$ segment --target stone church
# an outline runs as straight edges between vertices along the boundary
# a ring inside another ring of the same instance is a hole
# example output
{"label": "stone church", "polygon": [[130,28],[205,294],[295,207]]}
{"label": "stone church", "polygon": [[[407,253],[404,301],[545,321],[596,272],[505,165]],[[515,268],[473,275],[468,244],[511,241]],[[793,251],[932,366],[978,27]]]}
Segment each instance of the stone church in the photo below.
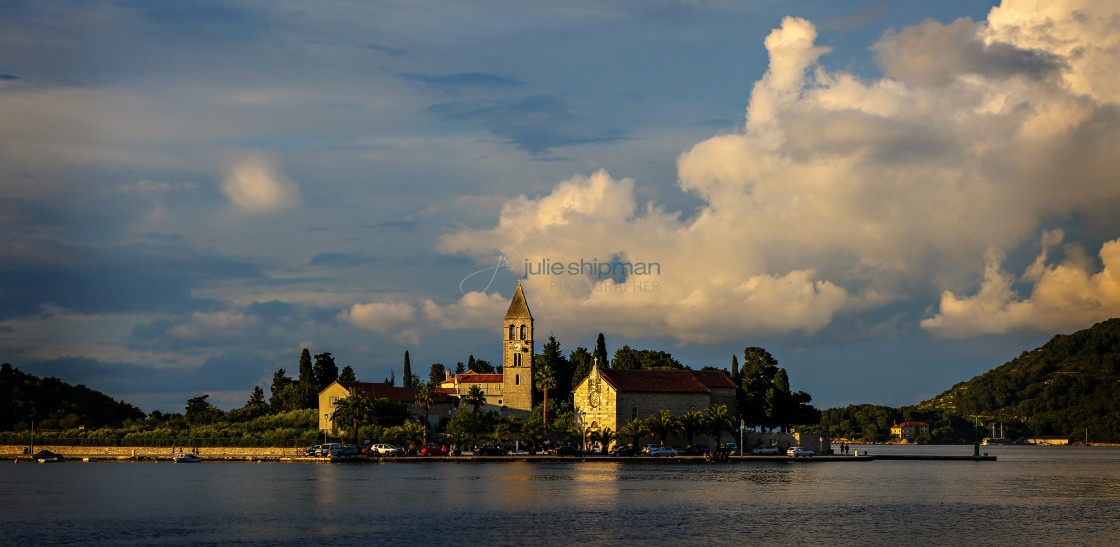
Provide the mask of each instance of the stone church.
{"label": "stone church", "polygon": [[527,416],[533,407],[533,364],[534,358],[533,319],[522,288],[519,282],[501,324],[502,354],[502,374],[485,374],[466,372],[452,376],[441,383],[439,391],[460,398],[476,385],[480,387],[485,395],[487,407],[507,415]]}

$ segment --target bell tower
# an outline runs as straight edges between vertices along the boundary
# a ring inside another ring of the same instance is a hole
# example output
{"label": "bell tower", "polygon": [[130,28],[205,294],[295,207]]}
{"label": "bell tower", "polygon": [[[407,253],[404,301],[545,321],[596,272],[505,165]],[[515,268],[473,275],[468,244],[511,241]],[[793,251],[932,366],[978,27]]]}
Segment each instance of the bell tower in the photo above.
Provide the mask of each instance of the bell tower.
{"label": "bell tower", "polygon": [[503,351],[503,382],[502,389],[503,405],[509,409],[527,413],[532,410],[534,344],[533,339],[533,319],[519,281],[502,325]]}

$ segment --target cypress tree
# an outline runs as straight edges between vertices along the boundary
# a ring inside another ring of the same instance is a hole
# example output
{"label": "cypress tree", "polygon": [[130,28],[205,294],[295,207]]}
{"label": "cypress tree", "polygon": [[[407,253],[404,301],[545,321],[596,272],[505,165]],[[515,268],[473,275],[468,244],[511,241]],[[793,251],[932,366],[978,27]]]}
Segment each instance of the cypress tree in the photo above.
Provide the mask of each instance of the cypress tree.
{"label": "cypress tree", "polygon": [[608,369],[610,366],[603,333],[599,333],[596,344],[594,356],[598,358],[598,366],[603,369]]}
{"label": "cypress tree", "polygon": [[301,354],[299,364],[299,382],[308,384],[315,383],[312,359],[308,349],[303,347]]}
{"label": "cypress tree", "polygon": [[413,376],[412,375],[409,354],[410,353],[406,350],[404,357],[403,372],[403,387],[412,387]]}

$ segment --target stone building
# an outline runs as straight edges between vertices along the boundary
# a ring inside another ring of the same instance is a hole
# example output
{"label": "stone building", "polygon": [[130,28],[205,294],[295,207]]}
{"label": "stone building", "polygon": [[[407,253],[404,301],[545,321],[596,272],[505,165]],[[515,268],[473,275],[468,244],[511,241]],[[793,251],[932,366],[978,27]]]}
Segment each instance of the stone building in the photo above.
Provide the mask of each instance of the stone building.
{"label": "stone building", "polygon": [[[334,426],[332,416],[338,401],[347,397],[351,388],[355,388],[370,398],[384,398],[391,401],[402,402],[407,405],[409,414],[414,420],[421,422],[424,415],[424,409],[415,403],[415,388],[397,387],[385,382],[374,383],[362,382],[346,382],[334,381],[320,392],[318,396],[318,413],[319,429],[327,431],[332,430]],[[445,394],[437,393],[435,397],[435,405],[428,410],[429,425],[434,428],[442,417],[448,417],[454,405],[452,400]]]}
{"label": "stone building", "polygon": [[502,373],[484,374],[467,372],[455,375],[441,382],[439,392],[461,399],[474,385],[480,386],[486,396],[486,406],[507,415],[527,416],[533,407],[534,337],[534,320],[528,306],[522,287],[519,282],[501,324],[502,356]]}
{"label": "stone building", "polygon": [[[588,433],[608,428],[616,434],[620,427],[633,420],[643,420],[663,409],[678,417],[693,409],[704,412],[713,404],[726,404],[729,416],[735,412],[735,384],[725,372],[716,370],[631,370],[601,369],[596,363],[587,377],[573,390],[576,417]],[[726,442],[732,440],[732,433],[725,432],[723,437],[709,442]],[[676,444],[681,444],[680,439],[671,439]]]}
{"label": "stone building", "polygon": [[913,440],[918,436],[929,432],[929,424],[924,422],[905,422],[891,426],[891,436],[896,436],[902,439]]}

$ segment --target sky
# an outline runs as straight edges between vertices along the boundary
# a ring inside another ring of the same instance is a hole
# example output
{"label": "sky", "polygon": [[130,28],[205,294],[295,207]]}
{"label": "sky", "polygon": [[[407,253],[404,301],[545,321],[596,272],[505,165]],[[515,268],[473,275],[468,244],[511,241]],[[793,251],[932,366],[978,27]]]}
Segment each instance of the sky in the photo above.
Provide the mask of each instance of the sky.
{"label": "sky", "polygon": [[30,373],[86,385],[150,411],[181,412],[187,399],[205,393],[222,409],[239,407],[280,368],[296,374],[300,351],[329,352],[366,382],[400,375],[405,350],[416,373],[476,357],[500,363],[501,319],[519,280],[535,318],[538,348],[551,333],[568,352],[604,334],[610,353],[621,346],[668,351],[689,367],[726,366],[749,345],[766,348],[819,408],[865,403],[897,406],[917,403],[1047,342],[1120,313],[1120,5],[1109,0],[891,2],[778,1],[436,2],[135,1],[27,2],[0,2],[0,359]]}

